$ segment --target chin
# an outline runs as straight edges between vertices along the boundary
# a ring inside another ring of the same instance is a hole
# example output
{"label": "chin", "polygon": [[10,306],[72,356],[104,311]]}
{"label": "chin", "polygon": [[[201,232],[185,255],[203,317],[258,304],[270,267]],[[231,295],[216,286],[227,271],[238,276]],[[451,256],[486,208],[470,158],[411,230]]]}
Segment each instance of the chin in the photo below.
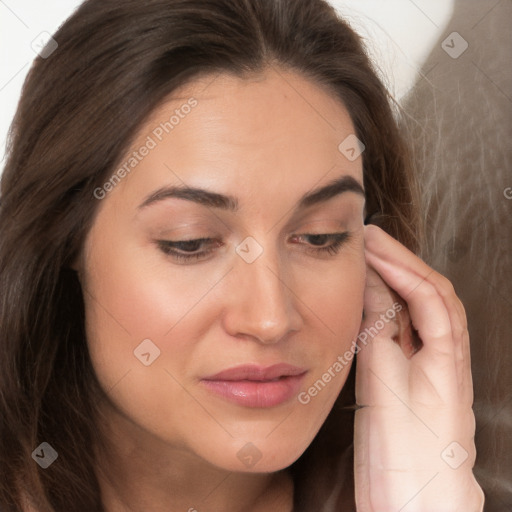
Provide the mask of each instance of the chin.
{"label": "chin", "polygon": [[270,435],[266,434],[257,439],[249,440],[237,438],[231,439],[228,445],[218,442],[214,442],[201,453],[202,458],[214,465],[228,471],[254,473],[267,473],[279,471],[288,467],[298,459],[310,444],[311,440],[307,440],[300,436],[300,440],[289,435],[284,439],[275,433]]}

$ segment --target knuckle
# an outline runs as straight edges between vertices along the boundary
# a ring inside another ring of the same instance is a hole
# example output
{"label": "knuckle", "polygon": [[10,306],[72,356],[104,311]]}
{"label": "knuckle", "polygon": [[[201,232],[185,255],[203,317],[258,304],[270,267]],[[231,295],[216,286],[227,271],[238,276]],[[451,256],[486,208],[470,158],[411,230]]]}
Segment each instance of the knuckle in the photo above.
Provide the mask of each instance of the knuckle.
{"label": "knuckle", "polygon": [[448,297],[452,296],[456,297],[455,289],[451,281],[447,278],[440,274],[436,274],[433,278],[435,285],[439,292],[443,297]]}

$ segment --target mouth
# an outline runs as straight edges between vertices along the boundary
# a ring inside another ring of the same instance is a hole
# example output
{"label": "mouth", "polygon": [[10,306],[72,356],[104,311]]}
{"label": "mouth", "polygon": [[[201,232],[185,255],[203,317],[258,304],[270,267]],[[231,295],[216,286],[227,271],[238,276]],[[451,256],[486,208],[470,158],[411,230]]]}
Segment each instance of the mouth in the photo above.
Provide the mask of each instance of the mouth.
{"label": "mouth", "polygon": [[210,392],[239,405],[252,408],[266,408],[275,407],[287,402],[298,394],[302,382],[307,370],[302,368],[282,363],[267,367],[263,367],[256,365],[244,365],[225,370],[201,380],[203,384]]}

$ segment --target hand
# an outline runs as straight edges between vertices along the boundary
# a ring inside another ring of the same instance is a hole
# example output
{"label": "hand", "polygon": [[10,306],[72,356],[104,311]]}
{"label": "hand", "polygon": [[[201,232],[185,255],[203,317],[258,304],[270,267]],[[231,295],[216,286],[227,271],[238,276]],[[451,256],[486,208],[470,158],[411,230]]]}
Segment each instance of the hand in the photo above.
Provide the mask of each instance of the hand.
{"label": "hand", "polygon": [[355,412],[355,471],[357,512],[479,512],[483,510],[484,495],[473,474],[476,451],[474,443],[475,420],[472,408],[473,396],[468,332],[465,311],[450,282],[377,226],[369,225],[365,227],[365,251],[367,266],[367,283],[364,302],[364,316],[358,343],[356,379],[356,402],[362,407]]}

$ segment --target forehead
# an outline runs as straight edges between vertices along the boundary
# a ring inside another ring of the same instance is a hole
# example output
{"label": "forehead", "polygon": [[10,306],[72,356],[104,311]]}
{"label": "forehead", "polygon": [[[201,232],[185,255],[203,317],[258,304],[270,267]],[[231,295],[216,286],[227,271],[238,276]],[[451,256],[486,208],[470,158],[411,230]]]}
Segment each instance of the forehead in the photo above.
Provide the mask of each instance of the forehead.
{"label": "forehead", "polygon": [[126,163],[134,151],[147,147],[144,158],[138,157],[134,167],[118,188],[123,190],[122,194],[134,202],[154,189],[166,184],[208,187],[226,192],[247,191],[254,195],[286,188],[298,196],[314,186],[342,175],[352,175],[362,184],[362,159],[349,160],[340,150],[340,144],[354,133],[354,128],[347,110],[341,101],[328,91],[297,73],[270,68],[259,74],[244,78],[228,74],[211,75],[192,81],[176,91],[154,110],[139,131],[136,139],[122,163]]}
{"label": "forehead", "polygon": [[[244,78],[226,73],[206,76],[186,84],[163,101],[153,112],[141,131],[142,136],[163,122],[169,121],[174,113],[179,116],[179,120],[168,134],[175,138],[179,137],[180,130],[175,130],[178,124],[183,125],[184,118],[190,118],[186,125],[192,125],[199,132],[215,132],[216,140],[222,140],[222,135],[228,135],[229,139],[224,142],[231,142],[234,146],[238,142],[248,145],[265,142],[277,144],[280,140],[290,141],[306,136],[312,143],[322,141],[328,144],[339,142],[339,138],[355,132],[348,112],[344,104],[328,89],[295,72],[280,70],[276,68],[269,68],[262,72]],[[198,103],[189,113],[186,104],[192,98]],[[275,134],[279,135],[278,141],[275,140]],[[186,110],[185,114],[179,110]]]}

